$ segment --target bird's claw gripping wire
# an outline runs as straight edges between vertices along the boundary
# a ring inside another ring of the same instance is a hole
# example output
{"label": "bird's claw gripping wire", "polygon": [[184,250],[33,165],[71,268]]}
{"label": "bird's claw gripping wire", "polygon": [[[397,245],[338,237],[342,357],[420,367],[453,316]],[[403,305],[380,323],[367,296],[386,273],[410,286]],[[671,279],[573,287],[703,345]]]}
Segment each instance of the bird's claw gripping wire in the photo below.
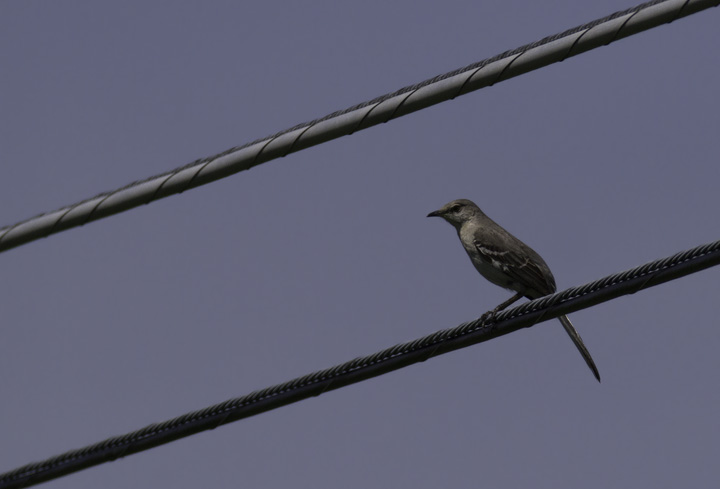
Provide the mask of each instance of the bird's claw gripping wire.
{"label": "bird's claw gripping wire", "polygon": [[494,323],[497,315],[502,309],[500,305],[492,310],[488,311],[481,315],[480,320],[483,326]]}

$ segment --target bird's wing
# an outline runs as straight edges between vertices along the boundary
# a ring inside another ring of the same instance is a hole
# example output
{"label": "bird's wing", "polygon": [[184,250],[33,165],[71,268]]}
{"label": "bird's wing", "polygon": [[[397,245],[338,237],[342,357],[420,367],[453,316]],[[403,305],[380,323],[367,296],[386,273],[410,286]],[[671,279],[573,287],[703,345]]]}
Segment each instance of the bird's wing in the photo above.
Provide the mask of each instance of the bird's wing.
{"label": "bird's wing", "polygon": [[554,279],[547,266],[543,266],[531,256],[537,254],[530,250],[516,250],[512,247],[505,247],[501,248],[475,239],[474,243],[477,251],[484,260],[501,270],[515,283],[540,294],[538,297],[552,293],[556,288]]}

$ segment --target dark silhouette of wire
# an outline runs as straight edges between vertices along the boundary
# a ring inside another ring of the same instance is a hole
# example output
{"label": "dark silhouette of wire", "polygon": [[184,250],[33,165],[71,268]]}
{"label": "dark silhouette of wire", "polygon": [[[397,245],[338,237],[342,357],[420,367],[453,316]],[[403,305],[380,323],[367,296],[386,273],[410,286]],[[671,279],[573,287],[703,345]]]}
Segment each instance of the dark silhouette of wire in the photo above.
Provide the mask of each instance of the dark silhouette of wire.
{"label": "dark silhouette of wire", "polygon": [[565,59],[623,38],[719,4],[719,0],[653,0],[475,63],[384,95],[306,123],[300,124],[272,135],[193,162],[162,174],[150,177],[56,210],[0,228],[0,252],[37,239],[127,210],[228,176],[271,160],[393,119]]}
{"label": "dark silhouette of wire", "polygon": [[35,463],[30,464],[0,475],[0,489],[26,487],[157,446],[241,419],[245,418],[399,369],[430,358],[510,333],[522,328],[629,294],[720,264],[720,240],[622,272],[576,287],[526,303],[498,314],[492,323],[483,323],[479,318],[451,329],[443,330],[407,343],[400,344],[371,355],[357,358],[337,366],[313,373],[159,423],[152,424],[134,432],[112,438]]}

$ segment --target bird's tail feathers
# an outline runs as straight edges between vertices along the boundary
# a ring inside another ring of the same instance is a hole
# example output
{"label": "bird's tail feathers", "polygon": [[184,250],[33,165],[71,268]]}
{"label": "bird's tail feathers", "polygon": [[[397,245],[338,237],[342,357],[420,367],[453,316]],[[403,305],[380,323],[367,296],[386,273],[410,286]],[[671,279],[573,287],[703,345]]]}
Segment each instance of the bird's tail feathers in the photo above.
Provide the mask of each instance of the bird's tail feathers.
{"label": "bird's tail feathers", "polygon": [[597,368],[591,356],[582,339],[567,316],[563,315],[558,317],[563,326],[590,369],[591,369],[598,382],[600,382],[600,376]]}

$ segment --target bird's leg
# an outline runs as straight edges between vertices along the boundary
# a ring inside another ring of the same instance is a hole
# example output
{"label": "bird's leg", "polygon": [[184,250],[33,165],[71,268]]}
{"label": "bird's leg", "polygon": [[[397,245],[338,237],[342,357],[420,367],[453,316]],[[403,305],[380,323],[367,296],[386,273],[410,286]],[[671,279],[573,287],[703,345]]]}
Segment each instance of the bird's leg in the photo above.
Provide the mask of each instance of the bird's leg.
{"label": "bird's leg", "polygon": [[483,324],[490,320],[494,320],[497,313],[505,309],[523,297],[523,294],[517,293],[509,299],[499,305],[492,310],[487,312],[482,315],[480,319]]}

